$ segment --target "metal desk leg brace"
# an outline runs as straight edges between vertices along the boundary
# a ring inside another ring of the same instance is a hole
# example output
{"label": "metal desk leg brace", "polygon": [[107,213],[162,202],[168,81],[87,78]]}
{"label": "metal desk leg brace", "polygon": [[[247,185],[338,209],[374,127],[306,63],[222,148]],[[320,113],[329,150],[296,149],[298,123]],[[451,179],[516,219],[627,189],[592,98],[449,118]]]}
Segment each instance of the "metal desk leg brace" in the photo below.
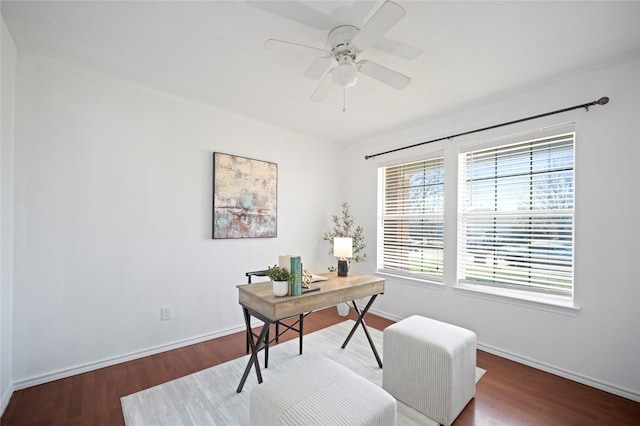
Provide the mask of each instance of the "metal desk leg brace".
{"label": "metal desk leg brace", "polygon": [[[253,333],[249,332],[250,339],[251,355],[246,367],[240,383],[237,389],[237,393],[241,392],[243,387],[250,372],[252,365],[255,366],[258,382],[259,383],[263,382],[258,359],[258,355],[262,344],[264,347],[265,338],[272,322],[267,319],[263,319],[264,324],[256,342],[255,343]],[[243,309],[247,330],[251,331],[250,314],[247,308],[243,308]]]}
{"label": "metal desk leg brace", "polygon": [[358,319],[352,329],[342,346],[343,350],[345,348],[353,335],[359,324],[361,324],[370,345],[380,368],[384,367],[376,348],[370,335],[364,319],[365,314],[366,314],[378,295],[373,295],[361,313],[354,300],[352,303],[354,309],[358,315]]}

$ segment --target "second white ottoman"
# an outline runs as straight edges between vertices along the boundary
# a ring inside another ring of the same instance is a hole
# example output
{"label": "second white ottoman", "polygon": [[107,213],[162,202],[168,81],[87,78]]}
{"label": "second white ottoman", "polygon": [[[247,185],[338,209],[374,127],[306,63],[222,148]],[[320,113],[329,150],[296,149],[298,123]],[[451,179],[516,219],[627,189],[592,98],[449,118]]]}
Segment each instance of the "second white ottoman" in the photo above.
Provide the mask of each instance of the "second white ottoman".
{"label": "second white ottoman", "polygon": [[397,406],[396,400],[381,388],[332,360],[321,357],[317,361],[292,369],[283,375],[258,385],[250,393],[250,416],[249,423],[253,426],[346,425],[392,426],[396,424]]}
{"label": "second white ottoman", "polygon": [[443,425],[450,425],[475,395],[476,343],[476,335],[472,331],[449,324],[416,315],[403,320],[386,328],[383,332],[383,388],[397,399]]}

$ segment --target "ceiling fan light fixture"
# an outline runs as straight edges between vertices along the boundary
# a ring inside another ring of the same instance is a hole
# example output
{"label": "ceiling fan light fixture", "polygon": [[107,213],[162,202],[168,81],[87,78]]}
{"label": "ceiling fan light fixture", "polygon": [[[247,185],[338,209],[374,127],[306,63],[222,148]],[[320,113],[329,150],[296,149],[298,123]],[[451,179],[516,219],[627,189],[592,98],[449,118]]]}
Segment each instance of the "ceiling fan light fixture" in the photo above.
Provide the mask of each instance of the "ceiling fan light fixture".
{"label": "ceiling fan light fixture", "polygon": [[333,81],[335,84],[343,88],[350,87],[356,84],[357,80],[357,70],[352,64],[344,63],[339,65],[331,72]]}

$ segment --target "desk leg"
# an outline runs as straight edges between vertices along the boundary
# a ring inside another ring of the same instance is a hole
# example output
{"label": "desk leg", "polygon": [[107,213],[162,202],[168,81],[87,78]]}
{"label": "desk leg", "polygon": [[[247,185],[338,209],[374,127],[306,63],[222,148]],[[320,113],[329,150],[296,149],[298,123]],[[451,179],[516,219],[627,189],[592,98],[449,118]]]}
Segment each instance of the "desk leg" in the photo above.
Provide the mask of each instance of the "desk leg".
{"label": "desk leg", "polygon": [[343,350],[346,347],[356,330],[359,324],[361,324],[375,357],[378,364],[380,368],[383,368],[383,365],[379,355],[372,339],[369,333],[368,329],[364,320],[365,315],[377,297],[377,295],[373,295],[363,310],[360,312],[354,300],[352,304],[355,310],[358,314],[358,318],[356,322],[348,336],[342,346]]}
{"label": "desk leg", "polygon": [[260,334],[256,342],[254,342],[253,335],[251,332],[250,315],[245,307],[244,311],[245,323],[250,336],[251,356],[248,362],[240,383],[237,389],[237,393],[241,392],[253,364],[255,368],[259,384],[263,382],[258,359],[258,352],[259,352],[261,343],[265,341],[265,338],[269,330],[271,322],[265,321]]}
{"label": "desk leg", "polygon": [[[261,331],[260,336],[254,343],[253,339],[254,335],[251,329],[251,316],[249,312],[246,308],[243,308],[245,323],[250,338],[249,342],[252,356],[250,359],[253,358],[253,354],[255,354],[254,362],[257,376],[261,381],[261,373],[257,354],[260,349],[260,344],[268,341],[269,335],[270,327],[267,328],[266,333],[264,337],[262,335],[264,332],[264,326]],[[265,365],[268,360],[268,345],[265,345]]]}
{"label": "desk leg", "polygon": [[299,317],[299,354],[302,355],[303,351],[303,326],[304,314],[300,314]]}

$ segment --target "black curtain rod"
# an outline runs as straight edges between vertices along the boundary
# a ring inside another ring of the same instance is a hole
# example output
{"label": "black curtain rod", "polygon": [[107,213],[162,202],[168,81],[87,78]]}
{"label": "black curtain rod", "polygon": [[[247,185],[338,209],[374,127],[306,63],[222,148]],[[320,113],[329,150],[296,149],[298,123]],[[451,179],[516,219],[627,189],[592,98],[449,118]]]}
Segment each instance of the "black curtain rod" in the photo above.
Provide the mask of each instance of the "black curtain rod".
{"label": "black curtain rod", "polygon": [[588,111],[590,106],[607,104],[609,101],[609,97],[602,97],[595,101],[558,110],[537,115],[524,118],[503,123],[460,133],[427,141],[378,153],[364,156],[365,160],[379,156],[431,143],[475,133],[493,129],[526,121],[544,117],[577,109],[584,108]]}

